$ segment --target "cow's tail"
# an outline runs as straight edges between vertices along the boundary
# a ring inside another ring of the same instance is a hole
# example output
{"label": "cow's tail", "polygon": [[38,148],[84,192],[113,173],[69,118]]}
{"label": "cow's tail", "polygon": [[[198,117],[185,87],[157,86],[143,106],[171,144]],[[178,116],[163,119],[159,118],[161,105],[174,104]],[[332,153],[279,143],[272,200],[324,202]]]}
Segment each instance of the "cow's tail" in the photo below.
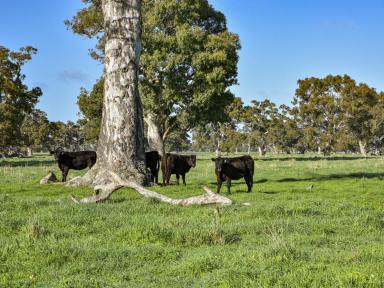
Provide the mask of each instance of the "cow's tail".
{"label": "cow's tail", "polygon": [[158,156],[156,166],[156,170],[159,171],[160,167],[160,163],[162,158],[159,154]]}

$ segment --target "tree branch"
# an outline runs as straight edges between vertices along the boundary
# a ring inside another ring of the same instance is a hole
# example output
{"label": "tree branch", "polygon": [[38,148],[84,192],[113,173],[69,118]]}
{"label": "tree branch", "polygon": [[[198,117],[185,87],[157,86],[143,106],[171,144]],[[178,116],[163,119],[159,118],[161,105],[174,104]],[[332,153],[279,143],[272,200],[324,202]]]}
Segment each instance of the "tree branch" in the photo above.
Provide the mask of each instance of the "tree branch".
{"label": "tree branch", "polygon": [[200,205],[215,204],[230,205],[232,204],[232,200],[226,197],[220,195],[213,192],[207,187],[202,187],[206,192],[206,194],[191,197],[183,199],[175,199],[159,193],[149,190],[138,184],[134,182],[122,180],[116,173],[110,171],[108,172],[111,177],[112,182],[108,184],[95,186],[95,190],[99,192],[95,195],[80,199],[72,195],[70,196],[71,200],[78,204],[97,203],[102,202],[108,199],[112,194],[115,191],[122,187],[127,187],[132,188],[138,192],[141,195],[147,198],[153,198],[158,200],[164,202],[174,205],[188,206],[191,205]]}
{"label": "tree branch", "polygon": [[165,140],[168,136],[171,131],[171,130],[175,125],[176,124],[171,124],[173,125],[168,126],[164,133],[163,134],[163,141],[165,141]]}

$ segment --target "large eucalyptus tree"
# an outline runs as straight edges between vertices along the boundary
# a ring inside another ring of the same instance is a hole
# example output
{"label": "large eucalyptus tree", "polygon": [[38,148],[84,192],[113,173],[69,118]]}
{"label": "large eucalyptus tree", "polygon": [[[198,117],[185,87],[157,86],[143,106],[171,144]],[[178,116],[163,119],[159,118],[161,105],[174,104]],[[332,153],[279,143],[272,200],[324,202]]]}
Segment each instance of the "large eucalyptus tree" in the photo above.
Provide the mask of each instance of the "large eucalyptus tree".
{"label": "large eucalyptus tree", "polygon": [[[238,57],[237,52],[240,47],[238,35],[228,31],[225,17],[221,12],[214,9],[207,0],[142,0],[143,27],[142,50],[140,62],[140,90],[143,103],[145,120],[148,128],[147,133],[148,142],[151,149],[164,153],[164,144],[174,131],[189,131],[198,125],[204,125],[211,122],[216,123],[224,119],[226,109],[234,99],[228,88],[232,85],[237,83],[237,65]],[[102,49],[106,42],[104,28],[101,20],[101,0],[82,0],[87,6],[79,11],[71,21],[66,22],[69,28],[78,34],[90,37],[97,37],[99,41],[97,47],[91,54],[96,59],[103,60],[104,56]],[[95,85],[95,89],[89,95],[83,91],[79,98],[79,106],[86,119],[86,126],[94,130],[99,114],[88,113],[99,110],[96,105],[100,105],[97,99],[102,97],[101,93],[94,93],[99,85]]]}
{"label": "large eucalyptus tree", "polygon": [[69,182],[69,185],[92,185],[98,193],[93,196],[79,200],[73,197],[73,201],[86,203],[103,201],[109,197],[114,191],[123,186],[131,187],[137,190],[140,194],[173,204],[186,205],[192,204],[225,203],[230,204],[231,200],[213,193],[207,189],[207,194],[185,199],[173,199],[144,188],[145,176],[143,119],[142,106],[139,95],[138,80],[139,63],[141,48],[141,0],[102,0],[102,7],[104,25],[105,53],[104,64],[104,94],[102,119],[97,153],[98,157],[97,162],[85,176],[76,178]]}
{"label": "large eucalyptus tree", "polygon": [[102,5],[104,18],[105,42],[104,77],[105,81],[104,86],[103,112],[97,152],[98,158],[97,163],[81,180],[87,184],[96,185],[104,185],[112,182],[108,172],[113,172],[124,180],[134,181],[140,184],[144,184],[145,176],[143,120],[142,108],[138,90],[138,71],[141,47],[140,8],[140,0],[121,1],[113,0],[103,0]]}

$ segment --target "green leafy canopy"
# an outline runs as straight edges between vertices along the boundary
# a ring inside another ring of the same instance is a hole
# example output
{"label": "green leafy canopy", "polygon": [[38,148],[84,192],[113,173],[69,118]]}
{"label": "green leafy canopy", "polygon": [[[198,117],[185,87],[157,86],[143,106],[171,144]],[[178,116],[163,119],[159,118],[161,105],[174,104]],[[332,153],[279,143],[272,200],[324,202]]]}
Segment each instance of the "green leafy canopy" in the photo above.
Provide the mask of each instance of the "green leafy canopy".
{"label": "green leafy canopy", "polygon": [[[168,128],[187,130],[200,123],[214,122],[221,121],[225,116],[225,108],[233,101],[233,96],[229,89],[231,85],[237,84],[237,67],[238,57],[237,52],[240,48],[239,37],[227,29],[225,16],[210,5],[207,0],[164,0],[154,1],[144,0],[142,4],[143,29],[140,80],[140,89],[144,110],[154,114],[163,133]],[[95,37],[99,39],[96,49],[91,52],[92,56],[98,59],[103,59],[103,26],[101,14],[101,2],[96,0],[85,0],[86,7],[78,12],[71,21],[65,22],[75,33],[88,37]]]}

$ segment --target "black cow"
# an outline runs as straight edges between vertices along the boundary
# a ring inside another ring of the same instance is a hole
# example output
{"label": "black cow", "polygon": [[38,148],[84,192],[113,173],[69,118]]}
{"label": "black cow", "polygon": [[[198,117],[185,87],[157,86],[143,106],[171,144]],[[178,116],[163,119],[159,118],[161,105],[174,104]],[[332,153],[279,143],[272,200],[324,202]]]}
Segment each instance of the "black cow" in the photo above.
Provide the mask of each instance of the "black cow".
{"label": "black cow", "polygon": [[228,195],[230,192],[231,180],[237,180],[244,177],[246,183],[248,187],[248,192],[251,192],[253,184],[254,165],[254,161],[252,157],[248,156],[240,156],[242,157],[226,158],[211,158],[215,163],[215,171],[217,178],[217,182],[218,186],[217,189],[217,193],[220,193],[221,186],[223,181],[226,181]]}
{"label": "black cow", "polygon": [[171,174],[176,174],[177,182],[178,185],[179,183],[179,179],[180,175],[182,176],[183,184],[186,185],[185,178],[185,174],[189,171],[191,167],[195,167],[196,165],[196,155],[184,156],[186,155],[179,155],[167,153],[165,157],[166,166],[165,173],[163,172],[164,177],[163,178],[163,184],[168,185],[170,180]]}
{"label": "black cow", "polygon": [[50,154],[54,154],[55,158],[62,173],[62,182],[65,182],[68,174],[69,169],[82,170],[86,168],[90,168],[96,163],[97,157],[96,152],[92,151],[83,151],[73,152],[59,151],[55,151]]}
{"label": "black cow", "polygon": [[159,154],[158,151],[148,151],[150,152],[145,152],[146,166],[150,171],[152,176],[151,177],[151,181],[157,183],[158,185],[158,175],[160,164],[160,159],[161,159]]}

